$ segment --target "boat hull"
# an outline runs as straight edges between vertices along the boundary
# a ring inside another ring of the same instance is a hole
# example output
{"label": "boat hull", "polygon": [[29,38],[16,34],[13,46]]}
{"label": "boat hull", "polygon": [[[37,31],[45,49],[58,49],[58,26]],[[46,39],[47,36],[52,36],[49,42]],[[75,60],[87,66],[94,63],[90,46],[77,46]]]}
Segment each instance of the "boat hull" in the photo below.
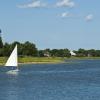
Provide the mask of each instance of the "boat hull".
{"label": "boat hull", "polygon": [[10,74],[11,74],[15,75],[19,73],[19,70],[17,69],[13,69],[15,70],[10,70],[5,73]]}

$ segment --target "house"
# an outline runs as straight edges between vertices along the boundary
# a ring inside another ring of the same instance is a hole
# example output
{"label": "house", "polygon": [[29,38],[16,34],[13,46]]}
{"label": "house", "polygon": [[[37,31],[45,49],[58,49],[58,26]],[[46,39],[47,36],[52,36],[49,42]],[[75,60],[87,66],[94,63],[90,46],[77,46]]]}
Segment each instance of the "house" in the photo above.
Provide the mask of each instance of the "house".
{"label": "house", "polygon": [[77,56],[75,55],[77,54],[72,51],[70,51],[71,56]]}

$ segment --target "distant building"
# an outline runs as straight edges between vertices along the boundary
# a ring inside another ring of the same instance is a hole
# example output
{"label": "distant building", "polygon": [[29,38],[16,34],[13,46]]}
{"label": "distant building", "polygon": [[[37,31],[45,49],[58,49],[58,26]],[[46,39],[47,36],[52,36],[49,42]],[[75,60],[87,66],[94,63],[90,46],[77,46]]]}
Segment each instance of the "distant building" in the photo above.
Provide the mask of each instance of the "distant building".
{"label": "distant building", "polygon": [[45,52],[44,55],[46,57],[50,57],[50,56],[49,52]]}
{"label": "distant building", "polygon": [[92,55],[88,53],[88,57],[92,57]]}
{"label": "distant building", "polygon": [[70,51],[71,56],[77,56],[75,55],[77,54],[72,51]]}

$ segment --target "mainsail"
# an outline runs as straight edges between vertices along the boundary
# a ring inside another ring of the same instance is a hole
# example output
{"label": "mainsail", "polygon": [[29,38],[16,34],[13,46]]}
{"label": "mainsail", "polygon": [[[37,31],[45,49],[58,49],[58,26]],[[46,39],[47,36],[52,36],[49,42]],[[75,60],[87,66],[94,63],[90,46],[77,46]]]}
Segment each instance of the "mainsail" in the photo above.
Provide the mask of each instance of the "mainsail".
{"label": "mainsail", "polygon": [[16,45],[9,58],[8,59],[6,64],[4,65],[7,66],[13,66],[17,67],[18,65],[17,50],[17,45]]}

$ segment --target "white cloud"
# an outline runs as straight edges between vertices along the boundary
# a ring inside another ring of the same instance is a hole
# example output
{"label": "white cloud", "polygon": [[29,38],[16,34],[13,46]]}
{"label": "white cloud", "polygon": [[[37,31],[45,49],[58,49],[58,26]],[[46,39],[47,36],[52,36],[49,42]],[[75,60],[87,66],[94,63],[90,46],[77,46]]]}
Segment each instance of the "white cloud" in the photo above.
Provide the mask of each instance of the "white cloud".
{"label": "white cloud", "polygon": [[72,14],[68,12],[63,12],[61,15],[62,18],[68,17],[72,17]]}
{"label": "white cloud", "polygon": [[34,1],[28,4],[20,5],[17,7],[22,8],[36,8],[45,7],[46,5],[47,4],[40,2],[42,1],[37,0],[35,1]]}
{"label": "white cloud", "polygon": [[60,0],[60,1],[56,3],[56,7],[74,7],[75,5],[75,3],[73,1],[69,0]]}
{"label": "white cloud", "polygon": [[85,18],[86,21],[92,21],[93,19],[93,14],[88,14]]}

